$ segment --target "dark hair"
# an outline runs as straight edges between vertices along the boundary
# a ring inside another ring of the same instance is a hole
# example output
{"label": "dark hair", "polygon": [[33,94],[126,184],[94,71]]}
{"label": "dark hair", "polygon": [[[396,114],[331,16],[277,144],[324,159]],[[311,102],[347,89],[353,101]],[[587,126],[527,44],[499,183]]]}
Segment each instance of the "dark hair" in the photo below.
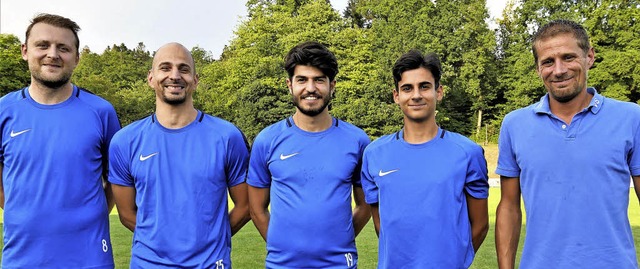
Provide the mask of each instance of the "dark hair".
{"label": "dark hair", "polygon": [[287,72],[290,79],[293,77],[295,68],[298,65],[302,65],[311,66],[319,69],[328,77],[330,81],[334,81],[336,76],[338,73],[338,64],[335,55],[331,52],[323,45],[317,42],[311,41],[302,43],[296,46],[289,51],[285,58],[285,62],[284,67]]}
{"label": "dark hair", "polygon": [[403,73],[409,70],[413,70],[422,67],[430,71],[433,76],[435,80],[435,88],[439,88],[442,70],[441,67],[441,63],[436,53],[430,53],[423,55],[420,51],[413,49],[406,53],[401,56],[395,63],[392,70],[393,75],[394,79],[395,89],[398,90],[398,83],[401,79]]}
{"label": "dark hair", "polygon": [[575,22],[568,20],[560,19],[558,20],[554,20],[541,27],[534,35],[532,41],[532,49],[535,61],[537,67],[538,57],[536,47],[536,43],[542,40],[549,38],[554,37],[561,34],[572,34],[576,38],[578,45],[583,51],[586,55],[590,48],[589,38],[587,32],[582,26]]}
{"label": "dark hair", "polygon": [[64,28],[68,29],[72,31],[75,37],[75,44],[77,53],[79,53],[79,39],[77,33],[80,29],[77,23],[67,18],[58,15],[42,13],[32,19],[31,22],[26,31],[25,44],[27,44],[31,30],[34,25],[38,23],[43,23],[51,25],[57,27]]}

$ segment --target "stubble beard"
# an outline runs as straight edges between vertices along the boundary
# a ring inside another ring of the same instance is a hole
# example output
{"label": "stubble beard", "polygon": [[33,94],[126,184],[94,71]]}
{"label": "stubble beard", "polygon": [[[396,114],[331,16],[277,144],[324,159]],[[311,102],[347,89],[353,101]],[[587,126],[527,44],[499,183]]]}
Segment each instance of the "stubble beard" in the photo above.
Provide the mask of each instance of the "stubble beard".
{"label": "stubble beard", "polygon": [[46,78],[38,71],[32,71],[32,76],[35,81],[39,84],[43,85],[48,88],[53,89],[59,89],[61,88],[68,83],[69,83],[72,73],[63,73],[56,79],[52,79]]}
{"label": "stubble beard", "polygon": [[303,108],[300,104],[300,99],[302,99],[305,97],[300,97],[299,99],[294,96],[292,100],[297,109],[303,114],[310,117],[314,117],[318,115],[324,111],[329,105],[331,101],[331,96],[328,95],[321,98],[323,105],[316,109],[309,109]]}

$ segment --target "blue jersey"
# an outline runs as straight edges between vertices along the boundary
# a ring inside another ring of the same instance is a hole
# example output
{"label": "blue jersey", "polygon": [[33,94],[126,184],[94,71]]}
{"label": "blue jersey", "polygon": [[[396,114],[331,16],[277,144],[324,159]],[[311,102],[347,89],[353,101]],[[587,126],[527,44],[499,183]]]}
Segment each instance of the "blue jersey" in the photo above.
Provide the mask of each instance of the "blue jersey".
{"label": "blue jersey", "polygon": [[526,213],[526,234],[520,268],[637,268],[636,254],[628,217],[630,175],[640,175],[640,107],[636,104],[618,101],[601,96],[592,87],[589,92],[594,95],[589,106],[574,116],[569,126],[551,113],[547,94],[537,103],[510,113],[504,118],[499,140],[499,157],[496,173],[508,177],[519,177]]}
{"label": "blue jersey", "polygon": [[369,140],[364,131],[346,122],[335,119],[332,126],[327,130],[319,132],[307,132],[300,129],[288,118],[266,128],[256,137],[252,149],[249,172],[247,183],[252,186],[260,188],[270,188],[270,220],[267,233],[267,250],[266,267],[271,268],[356,268],[357,256],[352,219],[351,194],[353,185],[360,186],[360,171],[361,155]]}
{"label": "blue jersey", "polygon": [[107,204],[103,188],[102,174],[106,172],[108,143],[113,135],[120,127],[115,111],[108,102],[97,96],[73,86],[72,95],[62,103],[51,105],[39,104],[31,98],[27,88],[7,94],[0,101],[0,137],[1,141],[0,158],[3,164],[2,179],[5,197],[4,218],[4,246],[2,256],[2,268],[114,268],[110,239]]}
{"label": "blue jersey", "polygon": [[136,188],[137,213],[132,248],[131,268],[153,268],[166,267],[197,268],[230,268],[231,234],[228,211],[227,188],[245,182],[248,163],[248,149],[242,133],[232,124],[221,119],[200,112],[195,121],[180,129],[167,129],[160,124],[153,115],[128,125],[115,135],[110,146],[110,183]]}
{"label": "blue jersey", "polygon": [[362,171],[362,183],[367,203],[372,204],[378,203],[380,222],[378,268],[469,268],[474,258],[471,229],[467,208],[466,193],[477,199],[486,199],[488,195],[488,183],[487,168],[482,148],[474,142],[459,134],[438,129],[437,137],[427,142],[420,144],[410,144],[403,140],[403,131],[384,136],[371,143],[364,152]]}

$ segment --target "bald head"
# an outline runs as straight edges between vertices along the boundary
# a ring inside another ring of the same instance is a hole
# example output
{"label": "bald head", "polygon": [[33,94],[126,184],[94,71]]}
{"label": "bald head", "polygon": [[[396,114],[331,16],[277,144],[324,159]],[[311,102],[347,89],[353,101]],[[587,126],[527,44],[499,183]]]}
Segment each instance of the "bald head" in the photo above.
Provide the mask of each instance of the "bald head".
{"label": "bald head", "polygon": [[156,52],[153,58],[152,66],[152,70],[160,66],[164,62],[174,59],[179,58],[187,59],[187,61],[193,74],[195,74],[195,62],[189,50],[180,43],[172,42],[173,43],[168,43],[160,47]]}

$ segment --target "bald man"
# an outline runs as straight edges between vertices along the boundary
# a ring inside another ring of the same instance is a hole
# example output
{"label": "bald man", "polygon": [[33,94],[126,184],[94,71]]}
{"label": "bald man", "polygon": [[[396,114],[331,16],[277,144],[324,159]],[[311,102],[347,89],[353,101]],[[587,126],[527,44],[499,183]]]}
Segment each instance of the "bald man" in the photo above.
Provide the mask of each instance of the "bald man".
{"label": "bald man", "polygon": [[[115,135],[110,146],[110,181],[113,185],[113,192],[121,222],[134,233],[130,268],[152,268],[167,267],[231,269],[230,253],[231,238],[249,219],[247,188],[245,181],[248,164],[248,147],[243,135],[239,129],[229,122],[196,110],[193,104],[193,94],[197,87],[198,80],[192,56],[184,46],[176,43],[163,45],[156,53],[146,81],[154,89],[156,97],[156,109],[154,114],[128,125]],[[227,188],[234,203],[234,209],[228,212]]]}

